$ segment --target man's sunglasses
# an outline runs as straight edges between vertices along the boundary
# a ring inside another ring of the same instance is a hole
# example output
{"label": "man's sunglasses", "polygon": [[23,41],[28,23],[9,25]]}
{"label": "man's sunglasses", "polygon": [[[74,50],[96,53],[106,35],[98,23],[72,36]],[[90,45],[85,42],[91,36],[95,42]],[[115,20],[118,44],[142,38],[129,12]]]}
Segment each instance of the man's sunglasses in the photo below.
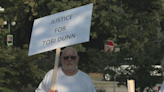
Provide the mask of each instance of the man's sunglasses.
{"label": "man's sunglasses", "polygon": [[69,60],[67,59],[71,58],[71,60],[75,60],[76,58],[76,56],[64,56],[64,58],[63,56],[64,60]]}

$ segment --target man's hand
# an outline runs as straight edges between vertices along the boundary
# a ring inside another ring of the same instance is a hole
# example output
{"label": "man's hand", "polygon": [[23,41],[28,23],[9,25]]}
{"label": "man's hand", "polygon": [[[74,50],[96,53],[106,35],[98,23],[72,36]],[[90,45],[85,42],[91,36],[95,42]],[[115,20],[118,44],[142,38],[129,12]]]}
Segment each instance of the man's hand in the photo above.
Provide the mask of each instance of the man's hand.
{"label": "man's hand", "polygon": [[55,90],[48,90],[48,92],[59,92],[57,90],[53,91]]}

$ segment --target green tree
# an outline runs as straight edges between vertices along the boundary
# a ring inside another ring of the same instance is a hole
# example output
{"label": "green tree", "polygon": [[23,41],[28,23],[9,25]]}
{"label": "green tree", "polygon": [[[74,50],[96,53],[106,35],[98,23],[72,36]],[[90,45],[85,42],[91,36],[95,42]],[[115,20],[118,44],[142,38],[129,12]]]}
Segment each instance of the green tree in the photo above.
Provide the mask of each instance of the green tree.
{"label": "green tree", "polygon": [[[50,1],[44,0],[25,0],[27,1],[21,0],[13,1],[9,0],[5,1],[4,0],[0,0],[1,7],[5,8],[5,12],[0,12],[0,19],[2,22],[6,20],[7,20],[9,24],[11,21],[16,21],[16,26],[11,26],[10,34],[13,34],[14,38],[14,46],[7,47],[6,44],[6,36],[8,33],[8,26],[1,23],[0,34],[0,72],[1,70],[0,79],[0,84],[2,88],[1,90],[5,91],[5,90],[9,89],[14,90],[18,92],[21,92],[23,88],[27,87],[30,83],[33,87],[37,87],[46,72],[53,67],[54,64],[55,50],[47,52],[41,54],[28,57],[28,46],[30,42],[31,33],[32,31],[32,27],[34,19],[40,18],[45,16],[59,12],[73,8],[74,8],[81,5],[87,1],[88,0],[86,0],[82,2],[74,0],[48,0]],[[79,51],[85,52],[85,48],[82,45],[82,44],[72,46],[75,48]]]}
{"label": "green tree", "polygon": [[[8,88],[12,90],[16,90],[17,92],[21,92],[22,88],[27,87],[28,84],[30,84],[34,86],[35,88],[38,84],[37,83],[42,79],[44,72],[39,69],[37,63],[35,62],[40,61],[42,61],[44,59],[44,55],[42,55],[42,54],[29,57],[28,56],[28,50],[26,49],[21,49],[13,46],[12,49],[8,47],[5,48],[1,47],[0,52],[0,72],[1,70],[0,83],[1,87],[3,87]],[[27,48],[27,46],[24,47]]]}
{"label": "green tree", "polygon": [[35,4],[34,2],[30,0],[28,1],[19,0],[15,1],[8,1],[0,0],[1,5],[2,3],[1,7],[5,8],[5,10],[4,12],[0,12],[0,20],[5,21],[3,20],[7,20],[9,24],[12,21],[16,21],[16,23],[17,23],[15,27],[11,27],[10,33],[14,35],[14,46],[11,46],[7,47],[6,44],[6,36],[8,33],[8,29],[6,25],[1,24],[0,33],[0,71],[1,71],[0,78],[0,82],[1,90],[5,92],[6,91],[9,89],[11,90],[15,90],[17,92],[22,92],[22,89],[28,86],[28,84],[30,84],[34,87],[37,87],[39,82],[42,80],[45,71],[42,71],[38,65],[44,62],[40,62],[46,59],[44,54],[42,54],[28,57],[28,46],[30,38],[31,33],[32,23],[33,22],[32,17],[35,17],[35,13],[33,8],[32,8]]}
{"label": "green tree", "polygon": [[[163,36],[163,1],[151,1],[153,0],[148,1],[144,0],[145,1],[139,1],[135,0],[131,1],[130,0],[126,1],[112,0],[102,0],[99,2],[98,0],[94,8],[93,13],[91,34],[93,41],[91,40],[94,44],[90,46],[89,47],[90,43],[86,44],[87,48],[88,56],[93,58],[89,58],[91,66],[96,67],[99,71],[103,70],[103,67],[109,66],[113,67],[117,67],[124,63],[128,63],[130,66],[133,65],[138,68],[131,68],[131,71],[130,69],[132,75],[127,74],[128,78],[134,78],[136,81],[136,88],[139,92],[143,92],[143,91],[146,87],[151,88],[152,88],[158,83],[163,80],[161,76],[159,81],[158,82],[156,77],[150,75],[150,71],[156,70],[150,65],[159,64],[163,56],[163,54],[161,51],[161,47],[164,41]],[[115,43],[115,47],[119,47],[120,48],[120,52],[114,53],[115,52],[105,55],[101,51],[103,48],[103,44],[105,44],[107,40],[111,40]],[[131,58],[133,59],[128,61],[123,60],[126,58]],[[126,76],[124,82],[125,83],[122,83],[120,79],[120,84],[126,83]],[[147,80],[144,80],[144,76],[146,76]],[[154,81],[149,81],[152,80],[152,77]],[[139,73],[139,72],[143,72],[144,73]],[[89,49],[92,48],[94,49]]]}
{"label": "green tree", "polygon": [[[154,1],[152,0],[147,1],[147,0],[138,1],[136,0],[131,1],[131,0],[124,1],[116,0],[53,0],[19,0],[15,1],[9,0],[0,0],[0,4],[6,10],[0,14],[0,18],[4,20],[11,21],[16,21],[17,25],[15,27],[11,27],[11,32],[14,36],[14,46],[11,51],[5,47],[6,43],[7,27],[2,25],[1,24],[0,37],[0,43],[2,55],[3,57],[0,58],[1,65],[6,64],[6,66],[2,67],[9,71],[11,71],[8,67],[11,67],[7,62],[15,61],[19,65],[17,71],[11,70],[15,72],[9,75],[13,75],[14,77],[19,75],[18,70],[23,70],[23,63],[20,63],[26,58],[27,62],[26,67],[32,69],[36,69],[35,74],[30,70],[31,77],[36,78],[36,74],[42,71],[47,71],[51,68],[45,66],[50,66],[53,68],[55,50],[34,56],[30,57],[27,57],[27,49],[29,47],[24,48],[25,44],[28,45],[30,42],[30,38],[34,19],[40,18],[45,16],[63,11],[80,6],[94,2],[90,36],[91,35],[90,42],[85,43],[72,46],[78,50],[81,57],[79,64],[79,68],[87,72],[99,72],[103,70],[103,68],[107,66],[118,67],[125,62],[130,65],[134,65],[138,68],[130,69],[135,72],[129,72],[133,75],[126,74],[128,75],[123,74],[123,79],[120,80],[120,84],[124,84],[126,82],[125,78],[128,76],[136,80],[136,89],[140,90],[141,92],[147,87],[152,88],[158,81],[153,81],[150,83],[148,83],[151,78],[149,71],[155,70],[150,66],[153,64],[159,63],[163,56],[163,54],[160,50],[160,47],[164,44],[163,27],[163,0]],[[11,85],[10,80],[12,83],[17,82],[5,76],[2,76],[1,79],[6,78],[4,82],[0,83],[3,87],[12,88],[18,88],[17,90],[21,90],[18,87],[22,87],[25,81],[18,79],[17,85]],[[111,52],[108,54],[104,53],[104,45],[107,40],[111,40],[115,43],[115,47],[120,48],[120,52],[115,53]],[[144,76],[139,73],[141,69],[147,78],[147,80],[142,79],[141,76]],[[133,59],[130,61],[124,61],[124,59],[129,57]],[[20,62],[17,62],[16,58],[20,57]],[[40,82],[35,80],[34,84],[38,84]],[[30,77],[27,75],[23,75],[28,79]],[[115,71],[111,73],[115,76]],[[46,53],[47,57],[43,57]],[[6,73],[3,69],[2,73]],[[25,52],[26,54],[21,54]],[[37,76],[42,76],[41,74]],[[143,81],[141,82],[137,82],[138,81]],[[48,60],[48,62],[45,61]],[[27,82],[30,83],[30,81]]]}

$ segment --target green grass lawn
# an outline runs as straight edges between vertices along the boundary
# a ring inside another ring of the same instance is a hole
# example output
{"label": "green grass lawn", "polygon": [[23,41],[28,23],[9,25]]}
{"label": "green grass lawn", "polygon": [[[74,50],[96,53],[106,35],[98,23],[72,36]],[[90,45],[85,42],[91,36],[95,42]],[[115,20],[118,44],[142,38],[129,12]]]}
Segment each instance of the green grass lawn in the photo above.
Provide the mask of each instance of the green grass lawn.
{"label": "green grass lawn", "polygon": [[93,82],[94,85],[113,85],[115,83],[111,82]]}
{"label": "green grass lawn", "polygon": [[89,73],[88,75],[92,78],[102,78],[103,80],[103,75],[100,73]]}

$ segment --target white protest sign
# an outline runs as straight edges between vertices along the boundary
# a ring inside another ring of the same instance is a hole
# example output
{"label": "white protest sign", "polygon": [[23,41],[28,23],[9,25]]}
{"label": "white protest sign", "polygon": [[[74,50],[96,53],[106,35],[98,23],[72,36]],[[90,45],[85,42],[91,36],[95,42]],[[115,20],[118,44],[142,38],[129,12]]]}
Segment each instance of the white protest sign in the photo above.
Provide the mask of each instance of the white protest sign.
{"label": "white protest sign", "polygon": [[67,46],[85,42],[87,42],[89,41],[90,33],[90,29],[92,13],[93,3],[86,5],[72,9],[58,13],[44,17],[40,18],[34,20],[34,23],[32,31],[30,43],[28,56],[29,56],[40,53]]}

